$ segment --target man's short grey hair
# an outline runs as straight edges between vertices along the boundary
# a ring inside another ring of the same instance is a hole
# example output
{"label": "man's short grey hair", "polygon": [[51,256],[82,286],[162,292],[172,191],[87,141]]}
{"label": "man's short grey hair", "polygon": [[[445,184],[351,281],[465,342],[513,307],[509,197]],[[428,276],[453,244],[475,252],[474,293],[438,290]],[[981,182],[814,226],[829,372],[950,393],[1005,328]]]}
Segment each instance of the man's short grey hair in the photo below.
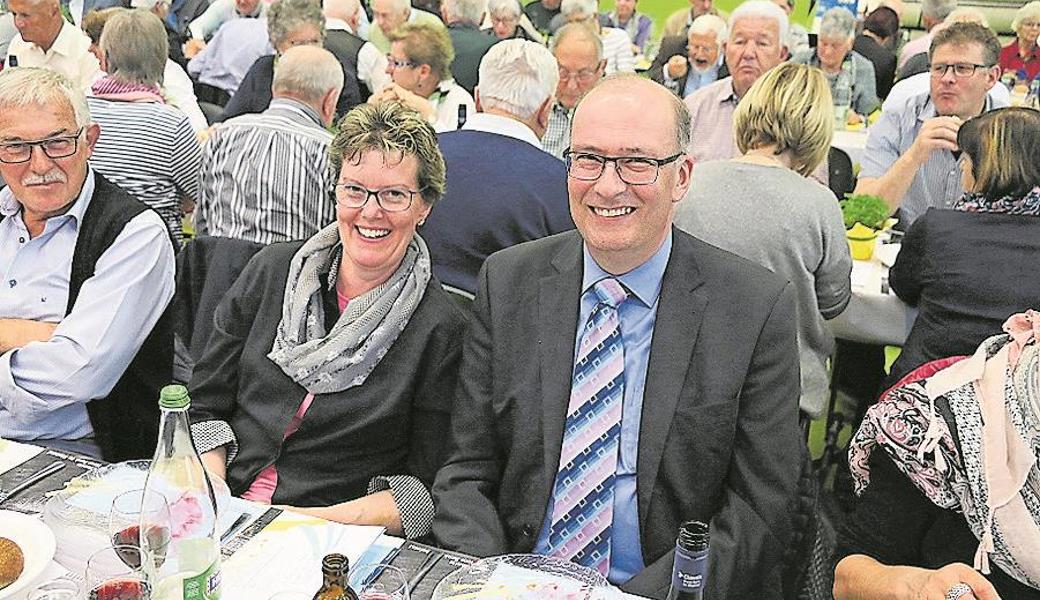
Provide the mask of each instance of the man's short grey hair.
{"label": "man's short grey hair", "polygon": [[771,19],[777,22],[780,43],[786,46],[789,34],[789,21],[786,12],[777,5],[768,0],[748,0],[741,4],[731,13],[728,24],[729,35],[733,34],[734,26],[742,18],[758,18]]}
{"label": "man's short grey hair", "polygon": [[567,41],[573,38],[577,41],[584,41],[593,45],[595,49],[596,59],[597,64],[604,59],[603,43],[598,34],[589,27],[584,24],[578,23],[569,23],[560,28],[557,32],[551,39],[550,46],[550,50],[555,54],[556,49]]}
{"label": "man's short grey hair", "polygon": [[577,14],[581,14],[590,17],[598,14],[598,4],[596,0],[562,0],[560,7],[560,13],[565,19]]}
{"label": "man's short grey hair", "polygon": [[489,15],[494,16],[503,17],[510,16],[518,19],[522,13],[522,9],[518,0],[488,0],[487,10]]}
{"label": "man's short grey hair", "polygon": [[359,0],[323,0],[322,4],[323,12],[327,17],[343,15],[349,18],[355,16],[360,8],[360,4]]}
{"label": "man's short grey hair", "polygon": [[821,19],[819,30],[819,37],[831,39],[854,39],[856,28],[856,20],[852,13],[846,9],[841,7],[835,7],[826,11]]}
{"label": "man's short grey hair", "polygon": [[86,127],[92,122],[84,93],[64,76],[50,69],[33,67],[6,68],[0,74],[0,110],[21,109],[30,106],[49,106],[58,105],[72,109],[77,127]]}
{"label": "man's short grey hair", "polygon": [[328,50],[314,46],[299,46],[288,49],[275,64],[272,86],[272,96],[290,95],[308,103],[317,103],[331,90],[335,90],[338,96],[344,84],[344,75],[341,64]]}
{"label": "man's short grey hair", "polygon": [[270,40],[273,46],[277,47],[292,31],[304,25],[310,24],[316,27],[324,40],[325,30],[325,17],[319,4],[313,0],[275,0],[269,7],[267,13],[267,28]]}
{"label": "man's short grey hair", "polygon": [[487,5],[487,0],[443,0],[443,6],[449,21],[453,22],[458,21],[475,25],[480,25]]}
{"label": "man's short grey hair", "polygon": [[535,116],[541,106],[553,96],[559,82],[559,72],[556,58],[542,45],[526,40],[512,39],[498,42],[486,53],[480,63],[477,91],[482,110],[495,109],[507,112],[521,119],[529,119]]}
{"label": "man's short grey hair", "polygon": [[715,35],[717,43],[720,47],[726,41],[728,34],[728,30],[725,21],[716,15],[710,14],[705,14],[696,18],[691,25],[687,36],[696,35]]}
{"label": "man's short grey hair", "polygon": [[921,11],[922,15],[936,22],[942,21],[952,12],[958,7],[958,0],[921,0]]}
{"label": "man's short grey hair", "polygon": [[99,42],[100,47],[105,57],[108,75],[121,81],[152,86],[161,85],[169,50],[166,30],[160,18],[153,13],[143,9],[123,9],[110,17],[105,23]]}

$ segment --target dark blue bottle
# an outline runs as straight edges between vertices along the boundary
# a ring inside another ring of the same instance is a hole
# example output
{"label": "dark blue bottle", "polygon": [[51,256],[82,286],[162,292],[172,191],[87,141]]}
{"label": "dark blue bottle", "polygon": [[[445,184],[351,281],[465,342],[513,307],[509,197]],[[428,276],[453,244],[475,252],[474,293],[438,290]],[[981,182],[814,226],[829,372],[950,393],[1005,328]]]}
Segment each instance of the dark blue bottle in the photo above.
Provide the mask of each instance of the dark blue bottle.
{"label": "dark blue bottle", "polygon": [[687,521],[680,526],[676,545],[671,584],[666,600],[702,600],[708,570],[709,528],[706,523],[698,521]]}

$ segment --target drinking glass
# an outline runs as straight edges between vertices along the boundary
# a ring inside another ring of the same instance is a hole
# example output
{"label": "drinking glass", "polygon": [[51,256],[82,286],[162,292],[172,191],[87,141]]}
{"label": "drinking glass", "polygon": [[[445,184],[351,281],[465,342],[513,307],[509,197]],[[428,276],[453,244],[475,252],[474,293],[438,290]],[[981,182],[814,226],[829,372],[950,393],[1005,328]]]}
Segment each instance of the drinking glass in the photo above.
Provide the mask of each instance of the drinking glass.
{"label": "drinking glass", "polygon": [[[164,561],[171,537],[171,520],[169,507],[165,497],[154,491],[136,489],[119,494],[113,499],[109,515],[109,525],[108,529],[113,546],[128,546],[140,549],[140,533],[144,531],[150,551],[155,555],[156,568]],[[119,555],[131,568],[139,568],[141,564],[140,550]]]}
{"label": "drinking glass", "polygon": [[64,578],[59,578],[48,581],[39,585],[27,596],[27,600],[80,600],[80,586],[74,581]]}
{"label": "drinking glass", "polygon": [[852,91],[847,88],[841,87],[833,90],[833,100],[835,115],[835,130],[846,130],[846,123],[852,100]]}
{"label": "drinking glass", "polygon": [[125,556],[140,556],[139,546],[120,544],[99,550],[90,556],[86,562],[85,579],[88,600],[150,600],[150,589],[140,568],[131,566]]}
{"label": "drinking glass", "polygon": [[400,569],[389,565],[382,564],[364,565],[350,569],[351,584],[359,596],[359,600],[409,600],[409,595],[406,576]]}

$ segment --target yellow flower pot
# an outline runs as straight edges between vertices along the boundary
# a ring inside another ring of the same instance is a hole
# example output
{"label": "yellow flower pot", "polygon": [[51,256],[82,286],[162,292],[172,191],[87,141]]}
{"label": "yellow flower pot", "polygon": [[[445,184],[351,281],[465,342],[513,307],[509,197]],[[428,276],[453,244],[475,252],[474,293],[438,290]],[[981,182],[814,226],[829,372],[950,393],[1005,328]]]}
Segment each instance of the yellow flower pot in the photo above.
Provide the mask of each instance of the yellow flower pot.
{"label": "yellow flower pot", "polygon": [[867,227],[857,222],[851,229],[847,230],[847,238],[851,255],[854,260],[861,260],[866,261],[871,259],[873,255],[877,237],[877,231]]}

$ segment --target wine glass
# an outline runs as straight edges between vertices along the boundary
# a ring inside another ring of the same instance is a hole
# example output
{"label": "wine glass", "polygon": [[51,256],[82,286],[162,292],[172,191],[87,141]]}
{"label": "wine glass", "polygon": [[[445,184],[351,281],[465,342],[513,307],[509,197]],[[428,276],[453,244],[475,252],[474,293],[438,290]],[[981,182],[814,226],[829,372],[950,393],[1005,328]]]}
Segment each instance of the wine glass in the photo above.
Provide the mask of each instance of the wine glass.
{"label": "wine glass", "polygon": [[406,576],[400,569],[389,565],[382,564],[363,565],[350,570],[351,585],[357,593],[360,600],[409,600],[409,594]]}
{"label": "wine glass", "polygon": [[38,586],[27,596],[27,600],[78,600],[81,598],[80,591],[80,586],[73,580],[66,578],[58,578],[43,583]]}
{"label": "wine glass", "polygon": [[86,562],[85,575],[86,587],[89,591],[87,596],[88,600],[150,600],[150,588],[140,568],[130,565],[127,556],[140,556],[138,546],[122,544],[104,548],[93,553]]}
{"label": "wine glass", "polygon": [[157,568],[164,562],[171,537],[171,519],[169,506],[164,496],[154,491],[136,489],[119,494],[113,499],[109,515],[109,525],[108,529],[113,547],[124,546],[138,549],[119,555],[132,569],[141,567],[140,549],[141,543],[140,536],[142,529],[146,537],[148,549],[153,555]]}

